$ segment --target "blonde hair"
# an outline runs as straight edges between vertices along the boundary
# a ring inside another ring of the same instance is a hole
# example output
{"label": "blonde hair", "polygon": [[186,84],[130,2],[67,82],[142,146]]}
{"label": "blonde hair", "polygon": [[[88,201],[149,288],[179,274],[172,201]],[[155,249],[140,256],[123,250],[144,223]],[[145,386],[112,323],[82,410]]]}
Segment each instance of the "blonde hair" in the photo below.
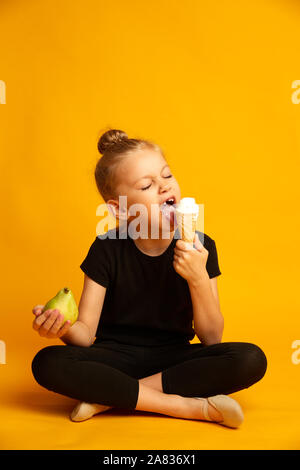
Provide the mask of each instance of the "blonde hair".
{"label": "blonde hair", "polygon": [[111,198],[117,198],[118,196],[116,189],[118,183],[117,176],[117,169],[120,163],[127,157],[138,151],[148,149],[160,152],[164,156],[162,149],[156,144],[154,142],[141,139],[128,138],[128,136],[124,131],[115,129],[110,129],[101,136],[98,142],[98,152],[103,155],[97,162],[94,174],[97,188],[105,202]]}

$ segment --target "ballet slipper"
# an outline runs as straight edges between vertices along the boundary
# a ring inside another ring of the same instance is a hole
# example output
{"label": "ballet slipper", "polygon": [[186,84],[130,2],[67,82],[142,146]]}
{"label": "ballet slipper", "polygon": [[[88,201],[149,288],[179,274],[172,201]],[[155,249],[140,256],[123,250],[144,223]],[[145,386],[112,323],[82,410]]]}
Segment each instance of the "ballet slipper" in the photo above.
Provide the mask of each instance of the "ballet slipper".
{"label": "ballet slipper", "polygon": [[99,404],[95,404],[84,402],[79,402],[72,411],[70,415],[70,419],[73,421],[78,422],[86,420],[90,418],[96,414],[106,411],[106,410],[111,408],[113,407]]}
{"label": "ballet slipper", "polygon": [[[233,428],[236,428],[240,426],[244,419],[244,417],[242,409],[238,402],[237,402],[229,396],[220,394],[206,398],[194,397],[198,399],[203,400],[203,413],[206,420],[215,422],[222,425]],[[215,421],[211,419],[208,413],[208,406],[209,404],[213,406],[217,411],[221,413],[223,420],[221,421]]]}

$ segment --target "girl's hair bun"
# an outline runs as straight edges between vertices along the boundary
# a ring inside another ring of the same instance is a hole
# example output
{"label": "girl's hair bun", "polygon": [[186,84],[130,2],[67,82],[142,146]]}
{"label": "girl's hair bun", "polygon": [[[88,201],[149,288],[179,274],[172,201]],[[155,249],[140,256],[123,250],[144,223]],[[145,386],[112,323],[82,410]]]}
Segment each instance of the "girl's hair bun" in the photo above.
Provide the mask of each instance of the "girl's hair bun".
{"label": "girl's hair bun", "polygon": [[150,150],[158,152],[164,157],[163,151],[158,145],[151,141],[147,141],[142,139],[128,138],[128,135],[124,131],[116,129],[110,129],[103,133],[103,134],[98,141],[98,151],[102,154],[97,163],[94,174],[97,187],[105,202],[112,198],[117,198],[119,193],[118,192],[119,176],[118,167],[127,157],[137,152],[145,150]]}
{"label": "girl's hair bun", "polygon": [[128,140],[128,136],[124,131],[115,129],[110,129],[110,130],[104,133],[100,138],[98,142],[98,150],[100,154],[104,154],[107,150],[112,148],[115,144],[119,143],[125,140]]}

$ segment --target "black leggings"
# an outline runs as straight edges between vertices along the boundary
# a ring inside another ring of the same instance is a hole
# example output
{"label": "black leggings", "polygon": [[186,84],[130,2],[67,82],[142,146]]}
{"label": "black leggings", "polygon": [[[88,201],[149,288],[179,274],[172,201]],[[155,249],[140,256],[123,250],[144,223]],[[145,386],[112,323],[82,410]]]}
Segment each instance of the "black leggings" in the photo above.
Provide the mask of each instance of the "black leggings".
{"label": "black leggings", "polygon": [[37,353],[32,362],[32,370],[34,377],[39,384],[49,390],[82,401],[101,404],[118,408],[135,409],[137,403],[139,390],[139,379],[162,371],[162,385],[164,393],[175,394],[187,397],[205,397],[221,394],[230,394],[250,386],[261,379],[265,374],[267,366],[267,360],[263,351],[255,344],[244,342],[225,342],[206,346],[201,343],[157,346],[140,346],[124,344],[113,341],[104,341],[87,347],[68,345],[53,345],[45,347]]}

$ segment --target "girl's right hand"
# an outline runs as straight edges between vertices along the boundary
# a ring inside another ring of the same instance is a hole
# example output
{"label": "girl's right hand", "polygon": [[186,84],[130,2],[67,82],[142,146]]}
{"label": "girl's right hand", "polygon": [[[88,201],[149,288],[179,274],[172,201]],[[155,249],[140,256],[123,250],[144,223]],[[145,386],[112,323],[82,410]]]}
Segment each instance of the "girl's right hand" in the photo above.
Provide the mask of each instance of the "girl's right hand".
{"label": "girl's right hand", "polygon": [[35,318],[32,325],[34,330],[36,330],[42,337],[53,338],[59,338],[67,333],[70,327],[71,323],[68,319],[62,327],[64,320],[64,316],[60,313],[59,309],[49,309],[43,312],[44,305],[37,305],[31,310],[35,316]]}

